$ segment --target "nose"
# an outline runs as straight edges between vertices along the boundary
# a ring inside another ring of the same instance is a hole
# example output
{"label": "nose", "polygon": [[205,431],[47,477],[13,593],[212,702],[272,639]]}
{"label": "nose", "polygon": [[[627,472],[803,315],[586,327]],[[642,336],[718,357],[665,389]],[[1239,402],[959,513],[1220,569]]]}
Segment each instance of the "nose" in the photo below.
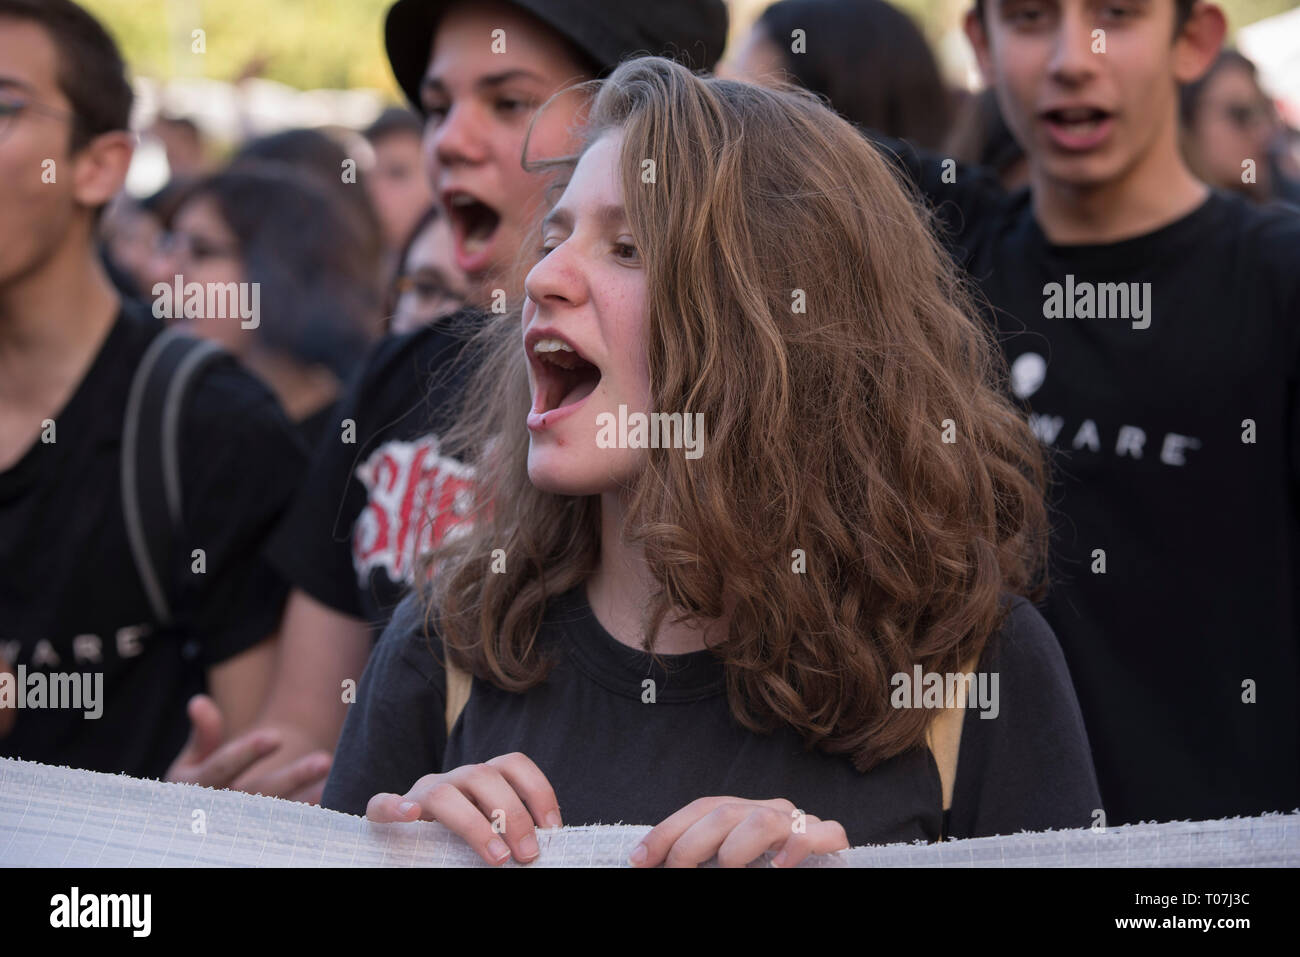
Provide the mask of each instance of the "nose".
{"label": "nose", "polygon": [[1095,73],[1097,63],[1096,58],[1105,54],[1093,52],[1094,39],[1093,34],[1094,27],[1084,4],[1062,5],[1062,13],[1048,69],[1052,78],[1066,85],[1076,86]]}
{"label": "nose", "polygon": [[588,288],[586,275],[571,239],[559,244],[533,266],[525,278],[524,286],[527,297],[534,302],[540,311],[577,307],[586,301]]}
{"label": "nose", "polygon": [[445,116],[438,122],[431,121],[426,128],[426,161],[431,164],[431,172],[436,172],[436,166],[450,167],[458,165],[484,162],[487,152],[482,130],[481,119],[472,104],[461,101],[450,106]]}

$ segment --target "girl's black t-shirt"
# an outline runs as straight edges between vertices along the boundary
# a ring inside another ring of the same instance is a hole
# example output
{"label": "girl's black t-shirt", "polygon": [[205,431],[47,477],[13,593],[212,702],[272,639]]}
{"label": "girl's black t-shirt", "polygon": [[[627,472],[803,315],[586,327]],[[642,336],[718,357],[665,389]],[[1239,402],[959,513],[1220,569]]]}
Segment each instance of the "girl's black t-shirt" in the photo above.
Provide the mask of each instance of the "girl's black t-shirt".
{"label": "girl's black t-shirt", "polygon": [[[475,678],[470,698],[448,737],[445,725],[445,680],[439,639],[427,631],[418,593],[404,600],[375,648],[344,726],[322,804],[341,811],[363,815],[369,798],[377,792],[406,793],[421,776],[519,751],[532,758],[554,787],[566,824],[656,824],[699,797],[721,795],[752,799],[787,798],[806,813],[842,823],[852,845],[939,840],[944,819],[939,771],[929,749],[916,748],[860,774],[846,757],[808,749],[791,728],[764,735],[745,730],[730,716],[723,663],[709,651],[660,656],[662,667],[648,654],[620,643],[598,623],[581,586],[549,601],[538,640],[556,663],[546,682],[518,695]],[[964,717],[949,836],[959,838],[1092,825],[1101,805],[1084,727],[1063,656],[1050,629],[1030,603],[1014,598],[1005,625],[989,643],[976,671],[998,676],[995,698],[977,696]]]}

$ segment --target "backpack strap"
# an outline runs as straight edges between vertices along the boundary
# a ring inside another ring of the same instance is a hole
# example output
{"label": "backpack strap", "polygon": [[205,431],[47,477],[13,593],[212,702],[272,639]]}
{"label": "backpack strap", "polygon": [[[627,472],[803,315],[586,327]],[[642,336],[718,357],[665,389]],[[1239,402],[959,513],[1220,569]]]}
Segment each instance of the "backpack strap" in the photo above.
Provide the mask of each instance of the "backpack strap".
{"label": "backpack strap", "polygon": [[445,712],[446,732],[449,737],[452,728],[469,699],[472,689],[472,675],[455,666],[448,660],[443,660],[446,678],[446,708]]}
{"label": "backpack strap", "polygon": [[182,521],[182,493],[179,459],[179,435],[180,415],[187,392],[199,373],[227,352],[218,345],[170,326],[153,339],[137,367],[129,391],[122,431],[120,479],[123,513],[133,560],[155,617],[165,627],[175,623],[167,596],[166,571]]}

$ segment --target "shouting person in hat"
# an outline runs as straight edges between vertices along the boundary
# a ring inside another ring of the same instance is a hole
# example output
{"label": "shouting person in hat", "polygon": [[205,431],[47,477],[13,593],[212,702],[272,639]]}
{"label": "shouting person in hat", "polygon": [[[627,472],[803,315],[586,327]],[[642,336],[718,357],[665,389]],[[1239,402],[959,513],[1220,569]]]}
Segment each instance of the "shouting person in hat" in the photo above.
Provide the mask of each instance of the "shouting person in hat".
{"label": "shouting person in hat", "polygon": [[[206,768],[201,783],[317,800],[345,717],[376,637],[412,581],[416,558],[440,541],[468,512],[470,470],[442,452],[439,436],[454,417],[466,378],[465,339],[481,322],[481,312],[468,308],[427,328],[383,341],[372,352],[335,414],[296,502],[269,548],[270,561],[294,586],[287,606],[277,678],[257,728],[276,731],[285,745],[260,763]],[[507,3],[400,0],[388,12],[385,33],[390,64],[407,98],[425,116],[424,153],[427,175],[453,226],[456,263],[470,278],[469,306],[498,313],[523,299],[524,245],[532,240],[552,179],[525,169],[523,147],[535,114],[551,97],[562,94],[539,116],[529,139],[529,160],[573,153],[586,94],[565,89],[607,74],[622,60],[639,53],[667,54],[693,69],[712,69],[722,53],[728,24],[723,0],[670,0],[629,8],[594,0],[523,0]],[[211,703],[199,698],[190,708],[200,724],[221,720]]]}

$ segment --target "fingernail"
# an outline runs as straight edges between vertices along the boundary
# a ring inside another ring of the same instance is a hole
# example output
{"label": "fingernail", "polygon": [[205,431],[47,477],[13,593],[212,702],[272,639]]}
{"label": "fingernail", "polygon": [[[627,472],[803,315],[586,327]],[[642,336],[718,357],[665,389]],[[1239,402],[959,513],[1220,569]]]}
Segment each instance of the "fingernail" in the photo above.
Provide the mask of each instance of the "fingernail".
{"label": "fingernail", "polygon": [[546,823],[549,828],[558,828],[562,826],[562,821],[558,810],[551,810],[546,816]]}
{"label": "fingernail", "polygon": [[523,838],[520,842],[520,850],[521,860],[531,860],[537,856],[539,852],[539,848],[537,840],[531,835]]}
{"label": "fingernail", "polygon": [[409,814],[417,805],[413,802],[408,802],[401,803],[398,809],[400,814],[405,815]]}
{"label": "fingernail", "polygon": [[644,844],[639,844],[630,855],[629,860],[633,865],[639,865],[647,859],[648,855],[648,850]]}
{"label": "fingernail", "polygon": [[510,851],[506,844],[499,838],[494,837],[489,843],[488,848],[489,855],[498,863],[502,862],[510,856]]}
{"label": "fingernail", "polygon": [[786,851],[781,851],[771,860],[771,866],[779,868],[784,866],[787,859]]}

